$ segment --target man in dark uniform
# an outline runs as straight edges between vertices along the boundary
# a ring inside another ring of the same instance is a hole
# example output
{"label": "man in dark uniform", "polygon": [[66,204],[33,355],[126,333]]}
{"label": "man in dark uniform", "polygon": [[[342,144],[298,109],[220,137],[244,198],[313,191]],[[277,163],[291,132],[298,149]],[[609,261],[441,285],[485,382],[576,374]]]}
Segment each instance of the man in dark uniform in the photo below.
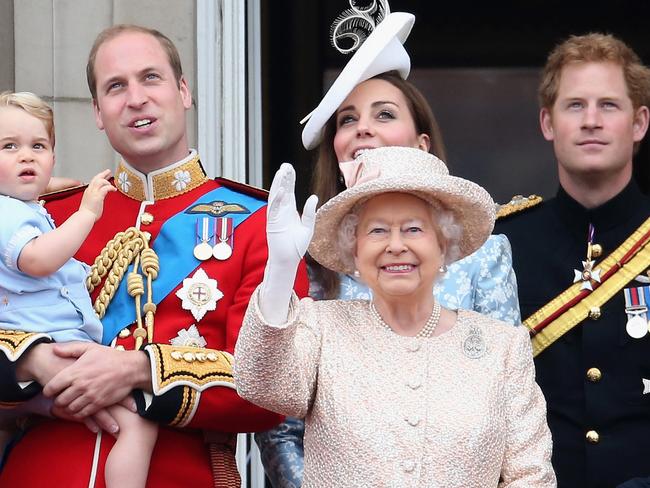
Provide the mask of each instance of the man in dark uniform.
{"label": "man in dark uniform", "polygon": [[646,273],[649,263],[650,200],[640,192],[632,177],[632,159],[635,146],[644,138],[648,125],[648,100],[650,93],[650,70],[641,64],[635,53],[621,41],[609,35],[593,34],[567,39],[551,53],[545,66],[539,92],[541,105],[540,120],[543,136],[554,144],[560,184],[556,197],[537,205],[525,204],[526,210],[501,219],[495,232],[507,234],[513,248],[513,264],[517,275],[522,316],[531,330],[538,381],[548,401],[548,419],[554,442],[553,462],[560,488],[650,487],[650,340],[646,296],[650,299],[650,281]]}

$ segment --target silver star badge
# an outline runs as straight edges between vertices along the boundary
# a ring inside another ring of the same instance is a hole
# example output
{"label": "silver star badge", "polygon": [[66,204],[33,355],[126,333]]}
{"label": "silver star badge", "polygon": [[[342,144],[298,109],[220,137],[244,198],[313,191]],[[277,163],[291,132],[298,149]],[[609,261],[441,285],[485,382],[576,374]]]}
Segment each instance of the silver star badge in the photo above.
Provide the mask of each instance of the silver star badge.
{"label": "silver star badge", "polygon": [[182,301],[182,308],[191,312],[197,322],[201,320],[207,311],[212,311],[216,309],[217,301],[223,297],[223,293],[217,288],[217,281],[209,278],[203,269],[199,268],[191,278],[184,279],[182,288],[175,293]]}
{"label": "silver star badge", "polygon": [[581,290],[586,289],[593,290],[591,280],[600,283],[601,279],[600,275],[602,270],[598,269],[594,270],[593,268],[595,261],[591,260],[586,261],[582,261],[583,267],[582,271],[574,269],[574,284],[582,280]]}
{"label": "silver star badge", "polygon": [[650,379],[648,379],[642,378],[643,388],[644,386],[643,395],[650,393]]}
{"label": "silver star badge", "polygon": [[187,329],[181,329],[178,333],[177,337],[171,339],[170,343],[175,346],[196,347],[202,348],[206,346],[207,344],[206,340],[200,335],[198,330],[195,324],[193,324]]}

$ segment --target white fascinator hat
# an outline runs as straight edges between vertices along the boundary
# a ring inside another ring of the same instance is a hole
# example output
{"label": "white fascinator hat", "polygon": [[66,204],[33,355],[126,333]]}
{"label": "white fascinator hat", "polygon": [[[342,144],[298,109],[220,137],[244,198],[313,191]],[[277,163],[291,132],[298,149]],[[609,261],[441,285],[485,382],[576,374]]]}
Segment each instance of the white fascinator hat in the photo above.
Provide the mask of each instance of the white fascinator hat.
{"label": "white fascinator hat", "polygon": [[[359,84],[379,74],[394,70],[398,72],[402,78],[406,79],[410,71],[410,58],[403,46],[413,26],[415,18],[412,14],[403,12],[390,13],[390,9],[386,0],[374,0],[368,7],[357,7],[354,0],[350,0],[351,9],[344,11],[335,21],[331,29],[331,39],[335,48],[343,53],[356,51],[339,75],[316,108],[300,122],[305,124],[302,134],[302,141],[305,149],[312,149],[320,143],[325,124],[353,89]],[[353,46],[346,48],[340,47],[343,40],[351,41]]]}

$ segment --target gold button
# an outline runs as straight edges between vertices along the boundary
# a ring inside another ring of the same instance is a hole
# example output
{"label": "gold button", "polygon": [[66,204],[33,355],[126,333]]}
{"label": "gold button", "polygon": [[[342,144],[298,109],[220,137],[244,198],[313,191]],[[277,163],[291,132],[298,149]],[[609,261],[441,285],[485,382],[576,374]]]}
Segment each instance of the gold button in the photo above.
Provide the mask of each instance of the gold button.
{"label": "gold button", "polygon": [[599,434],[595,430],[591,430],[586,433],[586,439],[589,443],[596,444],[599,442]]}
{"label": "gold button", "polygon": [[140,220],[142,224],[146,225],[150,225],[154,220],[154,219],[153,215],[147,212],[144,212],[141,216]]}
{"label": "gold button", "polygon": [[594,306],[596,307],[591,307],[589,311],[589,318],[593,320],[598,320],[601,316],[601,311],[600,307]]}
{"label": "gold button", "polygon": [[593,368],[589,368],[586,374],[588,380],[592,382],[599,382],[602,377],[602,373],[598,368],[592,367]]}
{"label": "gold button", "polygon": [[592,255],[591,253],[592,258],[597,258],[601,256],[603,252],[603,247],[599,244],[593,244],[591,247]]}
{"label": "gold button", "polygon": [[177,350],[173,350],[170,355],[171,355],[172,359],[178,361],[182,359],[182,354],[181,352]]}
{"label": "gold button", "polygon": [[124,328],[118,333],[119,337],[123,339],[129,337],[130,335],[131,334],[129,329],[128,328]]}

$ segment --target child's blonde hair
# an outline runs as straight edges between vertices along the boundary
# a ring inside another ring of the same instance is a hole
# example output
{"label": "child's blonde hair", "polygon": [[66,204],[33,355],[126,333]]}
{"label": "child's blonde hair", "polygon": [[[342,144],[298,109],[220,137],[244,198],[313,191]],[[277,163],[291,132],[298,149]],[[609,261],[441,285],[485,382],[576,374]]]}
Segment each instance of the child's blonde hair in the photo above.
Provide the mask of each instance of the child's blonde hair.
{"label": "child's blonde hair", "polygon": [[0,94],[0,108],[5,107],[15,107],[23,110],[33,116],[42,121],[48,134],[48,135],[53,148],[55,143],[54,118],[53,112],[50,106],[38,96],[30,92],[15,92],[5,91]]}

